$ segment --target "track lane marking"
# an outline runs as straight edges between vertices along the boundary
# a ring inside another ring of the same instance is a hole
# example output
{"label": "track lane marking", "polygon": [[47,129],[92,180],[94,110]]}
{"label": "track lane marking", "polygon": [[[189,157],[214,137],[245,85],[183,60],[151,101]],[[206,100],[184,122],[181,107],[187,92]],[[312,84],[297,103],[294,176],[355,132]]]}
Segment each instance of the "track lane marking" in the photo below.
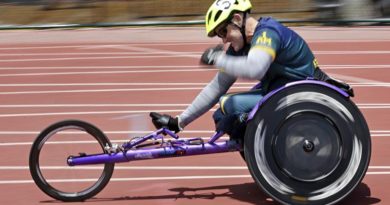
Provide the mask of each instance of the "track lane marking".
{"label": "track lane marking", "polygon": [[[248,166],[128,166],[116,165],[114,170],[248,170]],[[102,166],[93,165],[91,166],[86,165],[86,166],[82,165],[84,166],[40,166],[40,169],[45,170],[101,170]],[[29,170],[29,166],[0,166],[0,171],[5,170]],[[390,169],[390,166],[369,166],[368,169]]]}
{"label": "track lane marking", "polygon": [[[55,141],[47,142],[47,144],[52,145],[75,144],[92,144],[97,142],[92,140],[88,140],[80,141],[73,140],[71,141]],[[385,139],[390,137],[390,131],[378,130],[370,131],[370,137],[376,139],[381,138]],[[31,131],[21,131],[23,132],[12,131],[8,132],[7,131],[3,132],[0,132],[0,135],[37,135],[41,132],[35,131],[37,132]],[[118,134],[146,134],[154,132],[152,131],[109,131],[103,133],[113,135]],[[31,140],[27,142],[4,142],[0,143],[0,147],[15,146],[31,146],[33,142]],[[183,134],[207,134],[212,135],[215,131],[211,130],[207,131],[203,130],[191,130],[189,131],[183,131]],[[124,139],[116,140],[111,140],[112,143],[116,143],[120,144],[129,140],[129,138]],[[65,132],[60,134],[68,135],[75,134],[79,132]],[[229,140],[229,136],[225,136],[220,138],[220,140]],[[180,137],[180,139],[192,139],[195,137]],[[206,137],[200,137],[206,141],[212,136]]]}
{"label": "track lane marking", "polygon": [[[89,69],[126,69],[137,69],[160,68],[205,68],[208,66],[196,65],[149,65],[141,66],[143,65],[135,66],[128,65],[118,66],[103,66],[97,65],[93,66],[88,66],[31,66],[25,67],[27,66],[4,67],[0,67],[0,70],[41,70],[66,69],[71,70],[78,69],[82,70]],[[373,69],[390,68],[390,64],[368,64],[364,65],[362,64],[358,65],[354,64],[347,64],[343,65],[343,64],[334,65],[330,64],[329,65],[323,64],[325,65],[321,65],[321,69],[363,69]]]}
{"label": "track lane marking", "polygon": [[[168,87],[164,88],[160,87],[136,88],[127,88],[93,89],[83,89],[61,90],[46,90],[24,91],[12,91],[0,92],[0,95],[26,95],[35,94],[33,95],[40,94],[47,94],[70,93],[80,93],[113,92],[137,92],[141,91],[144,92],[149,91],[153,92],[160,91],[181,91],[196,90],[200,90],[204,88],[204,86],[200,86],[202,87]],[[374,84],[369,84],[375,86],[371,86],[365,85],[359,87],[390,87],[390,84],[382,82],[378,82]],[[252,88],[254,84],[250,85],[252,86],[238,85],[234,85],[229,89],[247,90]],[[347,77],[342,78],[346,80]],[[347,78],[350,79],[352,78]],[[360,86],[355,86],[358,87]]]}
{"label": "track lane marking", "polygon": [[[165,56],[167,53],[166,51],[154,50],[142,50],[144,51],[122,52],[63,52],[41,53],[0,53],[0,57],[9,57],[16,56],[14,57],[29,56],[83,56],[104,55],[108,56],[117,55],[136,55],[144,58],[150,55],[160,54],[164,54],[161,56]],[[390,54],[390,51],[386,50],[363,50],[359,51],[345,50],[327,50],[323,51],[312,51],[316,55],[373,55]],[[198,51],[170,51],[169,55],[189,55],[191,56],[195,55],[199,56],[204,52]],[[21,60],[25,60],[27,61],[35,59],[23,59],[17,58],[19,59],[6,59],[11,61],[16,60],[16,61]],[[51,60],[51,58],[38,59],[41,60]],[[61,58],[52,58],[55,59],[64,60]],[[118,46],[112,47],[106,47],[109,48],[114,48]],[[133,49],[128,49],[131,50]],[[76,58],[79,59],[81,58]]]}
{"label": "track lane marking", "polygon": [[[0,104],[0,108],[58,108],[58,107],[62,108],[77,107],[186,107],[190,105],[191,104],[186,103],[180,104],[163,104],[165,103],[157,104],[131,104],[127,103],[119,104],[121,103],[113,104],[92,104],[86,103],[88,104]],[[381,109],[388,108],[390,107],[390,103],[356,103],[356,105],[360,108],[366,108]]]}
{"label": "track lane marking", "polygon": [[[102,115],[123,114],[138,114],[154,112],[164,112],[175,113],[179,113],[184,111],[184,109],[174,109],[172,110],[126,110],[104,111],[94,111],[72,112],[47,112],[31,113],[27,113],[5,114],[0,114],[0,118],[13,117],[29,117],[48,116],[58,116],[79,115]],[[388,109],[389,107],[390,106],[385,106],[371,107],[367,106],[367,107],[362,106],[361,109]],[[217,109],[212,109],[207,112],[213,112]]]}
{"label": "track lane marking", "polygon": [[[156,131],[154,130],[144,130],[136,131],[129,130],[125,131],[107,131],[104,133],[113,134],[122,134],[131,133],[135,134],[150,133]],[[0,131],[0,135],[9,134],[38,134],[41,132],[39,131]],[[183,131],[179,133],[214,133],[214,131],[208,130],[183,130]],[[376,133],[389,133],[390,135],[390,130],[371,130],[370,132],[375,134]],[[65,132],[70,134],[75,133],[81,133],[79,132]]]}
{"label": "track lane marking", "polygon": [[[185,176],[163,177],[144,177],[122,178],[111,178],[109,183],[113,182],[134,181],[147,181],[168,180],[184,180],[205,179],[222,179],[243,178],[252,178],[252,176],[250,175],[210,175],[206,176]],[[96,179],[89,178],[85,179],[55,179],[47,180],[47,182],[52,183],[61,183],[82,182],[94,182],[98,180]],[[31,184],[35,182],[32,180],[0,180],[0,185],[19,184]],[[366,172],[366,175],[390,175],[390,172]]]}
{"label": "track lane marking", "polygon": [[0,74],[0,77],[12,77],[31,76],[43,76],[64,75],[88,75],[95,74],[93,75],[110,74],[116,74],[137,73],[150,73],[171,72],[208,72],[212,71],[214,72],[218,70],[219,69],[214,68],[210,68],[208,69],[178,69],[158,70],[141,70],[133,71],[135,70],[129,71],[99,71],[79,72],[65,72],[45,73],[34,73],[4,74]]}
{"label": "track lane marking", "polygon": [[[141,83],[8,83],[0,83],[0,87],[71,87],[78,86],[82,87],[87,86],[85,87],[94,86],[103,86],[101,87],[108,86],[200,86],[204,86],[208,84],[208,82],[181,83],[168,83],[162,82],[156,83],[150,82],[152,83],[143,83],[139,82]],[[361,83],[348,83],[352,86],[357,87],[372,87],[381,86],[385,87],[390,86],[390,83],[386,82],[365,82]],[[254,85],[258,83],[257,81],[252,81],[254,82],[237,82],[233,84],[236,85],[250,85],[248,86]]]}

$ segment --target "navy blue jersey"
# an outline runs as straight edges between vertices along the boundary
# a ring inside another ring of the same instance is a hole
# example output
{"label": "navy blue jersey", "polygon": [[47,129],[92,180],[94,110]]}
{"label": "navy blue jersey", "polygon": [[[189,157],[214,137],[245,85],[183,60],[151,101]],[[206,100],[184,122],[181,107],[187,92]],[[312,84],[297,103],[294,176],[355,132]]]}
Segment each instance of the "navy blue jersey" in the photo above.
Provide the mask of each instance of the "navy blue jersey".
{"label": "navy blue jersey", "polygon": [[317,62],[312,52],[305,41],[295,32],[270,17],[262,18],[259,19],[259,23],[256,28],[250,44],[237,53],[231,47],[226,54],[235,55],[247,55],[250,49],[260,49],[268,53],[273,57],[273,61],[265,76],[261,81],[263,91],[266,93],[289,82],[306,79],[308,77],[313,77],[314,69],[318,67]]}

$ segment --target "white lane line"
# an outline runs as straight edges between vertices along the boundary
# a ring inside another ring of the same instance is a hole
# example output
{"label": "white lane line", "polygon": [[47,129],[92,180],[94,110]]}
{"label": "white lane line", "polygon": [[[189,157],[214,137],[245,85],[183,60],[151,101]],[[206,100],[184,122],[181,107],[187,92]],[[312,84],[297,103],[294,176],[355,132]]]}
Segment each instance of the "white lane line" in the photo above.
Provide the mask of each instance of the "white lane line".
{"label": "white lane line", "polygon": [[[64,69],[71,70],[78,69],[82,70],[89,69],[105,69],[103,70],[111,69],[109,70],[116,69],[139,69],[162,68],[206,68],[206,66],[196,65],[157,65],[141,66],[143,65],[137,66],[132,66],[128,65],[120,66],[104,66],[96,65],[94,66],[41,66],[37,67],[31,66],[26,67],[22,66],[8,67],[0,67],[0,70],[52,70],[59,69],[57,70]],[[343,65],[342,64],[338,65],[321,65],[321,69],[373,69],[390,68],[390,64],[377,64],[355,65],[347,64]]]}
{"label": "white lane line", "polygon": [[[0,104],[0,108],[67,108],[71,107],[72,108],[77,107],[75,108],[82,107],[186,107],[190,105],[191,104],[165,104],[161,103],[163,104]],[[390,108],[390,103],[358,103],[356,104],[359,108],[364,109],[385,109]]]}
{"label": "white lane line", "polygon": [[338,51],[314,51],[312,52],[316,55],[358,55],[362,54],[366,55],[375,54],[373,55],[384,54],[390,54],[390,51],[386,50],[367,50],[357,51],[345,50],[342,50]]}
{"label": "white lane line", "polygon": [[[113,71],[94,71],[72,72],[50,72],[40,73],[42,72],[36,73],[19,73],[5,74],[1,74],[0,77],[10,77],[31,76],[43,76],[64,75],[90,75],[111,74],[115,74],[136,73],[150,73],[171,72],[200,72],[215,71],[219,69],[213,68],[209,68],[199,67],[200,66],[194,68],[202,68],[200,69],[170,69],[148,70],[123,70],[117,71],[119,70]],[[335,75],[340,75],[338,74],[332,74],[332,76]],[[326,68],[323,70],[327,70]],[[332,68],[335,69],[336,67]],[[376,81],[371,81],[374,82]]]}
{"label": "white lane line", "polygon": [[133,71],[135,70],[129,71],[100,71],[80,72],[64,72],[44,73],[29,73],[9,74],[0,74],[0,77],[11,77],[30,76],[43,76],[64,75],[88,75],[95,74],[93,75],[108,74],[115,74],[136,73],[150,73],[171,72],[207,72],[211,71],[215,72],[219,69],[213,68],[209,68],[207,69],[178,69],[158,70],[141,70]]}
{"label": "white lane line", "polygon": [[[179,110],[134,110],[114,111],[98,111],[78,112],[64,112],[40,113],[35,113],[15,114],[0,114],[0,118],[11,117],[19,117],[48,116],[53,116],[72,115],[86,115],[105,114],[134,114],[134,113],[138,114],[142,113],[159,112],[164,112],[175,113],[182,112],[185,110],[181,109]],[[213,109],[209,111],[215,111],[215,109]]]}
{"label": "white lane line", "polygon": [[[31,83],[10,84],[0,84],[0,87],[48,87],[67,86],[65,87],[72,86],[204,86],[208,84],[207,82],[203,83],[173,83],[165,82],[167,83],[161,82],[157,82],[155,83],[35,83],[31,84]],[[254,85],[259,82],[245,83],[238,82],[234,84],[237,85]]]}
{"label": "white lane line", "polygon": [[390,130],[372,130],[374,131],[370,131],[373,133],[390,133]]}
{"label": "white lane line", "polygon": [[[71,93],[82,93],[113,92],[137,92],[141,91],[144,92],[151,91],[149,92],[164,91],[189,91],[194,90],[194,91],[203,89],[205,87],[175,87],[163,88],[159,87],[157,88],[128,88],[106,89],[86,89],[64,90],[47,90],[25,91],[18,91],[0,92],[0,95],[17,95],[38,94],[50,94]],[[232,86],[231,89],[238,90],[248,90],[252,88],[254,86]],[[383,85],[380,87],[390,87],[390,85]],[[369,86],[364,86],[367,87]]]}
{"label": "white lane line", "polygon": [[[68,87],[72,86],[204,86],[208,84],[208,82],[204,82],[184,83],[171,83],[167,82],[145,83],[127,83],[123,82],[125,83],[17,83],[1,84],[0,82],[0,87],[60,87],[64,86]],[[363,83],[348,83],[352,86],[357,87],[376,87],[376,86],[380,87],[381,86],[385,87],[390,86],[390,83],[385,82],[381,83],[372,83],[367,82]],[[258,83],[259,82],[253,81],[255,82],[237,82],[233,85],[254,85]]]}
{"label": "white lane line", "polygon": [[347,82],[351,82],[352,80],[352,82],[365,83],[373,83],[380,84],[385,83],[387,82],[378,81],[365,78],[363,78],[351,76],[339,74],[337,74],[327,73],[331,76],[335,78],[337,78]]}
{"label": "white lane line", "polygon": [[[70,141],[51,141],[46,144],[53,145],[74,144],[92,144],[97,142],[92,140],[90,141],[79,141],[74,140]],[[14,131],[3,131],[5,132],[0,132],[0,135],[37,135],[41,132],[25,131],[20,131],[22,132]],[[28,146],[32,145],[32,144],[31,140],[27,142],[10,142],[0,143],[0,147],[13,146]],[[106,132],[104,133],[108,135],[121,134],[135,134],[133,133],[140,134],[146,134],[154,132],[152,131],[119,131],[117,132]],[[211,130],[209,131],[186,131],[182,133],[187,133],[208,134],[210,137],[200,137],[205,140],[206,140],[210,139],[212,133],[214,133],[215,132]],[[373,138],[383,137],[385,139],[389,137],[390,137],[390,132],[383,134],[377,134],[373,133],[376,131],[371,131],[370,135]],[[112,143],[116,143],[120,144],[129,140],[128,137],[127,139],[117,140],[111,140]],[[190,139],[195,137],[180,137],[180,139]],[[226,136],[227,137],[222,137],[219,139],[223,140],[227,140],[230,138]],[[71,133],[67,133],[60,133],[63,134],[75,134],[75,132]]]}
{"label": "white lane line", "polygon": [[[75,115],[86,115],[117,114],[137,114],[155,112],[171,112],[175,113],[184,111],[184,109],[175,109],[171,110],[126,110],[104,111],[96,111],[64,112],[50,112],[28,113],[18,113],[4,114],[0,114],[0,118],[11,117],[27,117],[48,116],[54,116]],[[390,108],[390,105],[386,104],[388,105],[373,105],[359,106],[360,109],[386,109]],[[208,112],[212,112],[216,110],[217,109],[212,109]]]}
{"label": "white lane line", "polygon": [[[156,130],[128,130],[124,131],[104,131],[105,134],[114,135],[133,134],[146,134],[154,132]],[[0,135],[36,135],[40,133],[40,131],[0,131]],[[212,134],[216,131],[210,130],[185,130],[180,133],[187,134]],[[70,134],[79,133],[81,132],[63,132],[63,134]],[[388,131],[389,133],[390,135],[390,131]]]}
{"label": "white lane line", "polygon": [[[96,55],[105,55],[109,56],[114,55],[141,55],[145,57],[148,55],[159,54],[166,54],[166,52],[158,51],[151,52],[149,51],[142,51],[140,52],[61,52],[55,53],[57,52],[49,53],[21,53],[5,54],[1,54],[0,52],[0,57],[5,56],[5,57],[14,56],[20,57],[21,56],[71,56]],[[180,52],[177,52],[177,54],[190,55],[201,55],[202,53],[203,52],[189,51],[184,51]],[[382,51],[376,51],[380,53]],[[20,59],[16,59],[14,60],[18,60]],[[21,59],[19,60],[23,60],[25,59]],[[46,58],[49,59],[51,58]]]}
{"label": "white lane line", "polygon": [[[248,175],[216,175],[214,176],[186,176],[164,177],[145,177],[123,178],[112,178],[111,177],[110,182],[134,181],[147,181],[166,180],[184,180],[205,179],[221,179],[242,178],[248,178],[252,176]],[[47,182],[52,183],[59,183],[78,182],[94,182],[98,180],[96,179],[50,179],[52,180],[47,180]],[[0,185],[3,184],[19,184],[34,183],[34,181],[32,180],[0,180]]]}
{"label": "white lane line", "polygon": [[[116,165],[114,170],[246,170],[249,169],[245,166],[126,166]],[[95,166],[40,166],[40,169],[45,170],[99,170],[103,167],[102,166],[98,166],[94,165]],[[28,170],[30,166],[0,166],[0,170]],[[387,168],[382,168],[385,169]]]}
{"label": "white lane line", "polygon": [[[153,50],[140,50],[142,51],[124,52],[64,52],[42,53],[13,53],[1,54],[0,52],[0,57],[10,57],[14,56],[18,57],[25,56],[85,56],[102,55],[106,56],[119,55],[141,55],[141,57],[147,57],[147,55],[162,54],[167,55],[167,51]],[[377,55],[378,54],[390,54],[390,51],[384,50],[364,50],[360,51],[342,50],[338,51],[334,50],[332,51],[313,51],[315,55],[358,55],[363,54],[368,55],[373,54]],[[168,55],[173,55],[171,54],[180,55],[197,55],[199,56],[203,53],[199,51],[182,51],[178,52],[172,51]],[[30,60],[28,59],[10,59],[13,60]],[[52,58],[44,58],[49,60]]]}
{"label": "white lane line", "polygon": [[[21,57],[19,56],[72,56],[95,55],[109,55],[107,56],[114,55],[145,55],[162,54],[166,55],[167,53],[166,51],[156,50],[157,49],[149,50],[144,49],[140,51],[126,52],[64,52],[42,53],[16,53],[0,54],[0,58],[2,56],[8,57],[13,56]],[[342,50],[332,50],[330,51],[312,51],[317,55],[343,55],[374,54],[390,54],[390,51],[386,50],[364,50],[360,51]],[[200,55],[203,53],[200,51],[180,51],[176,52],[171,50],[168,54],[183,55]],[[136,50],[131,48],[128,50]],[[115,49],[117,47],[110,47]],[[49,57],[44,59],[50,59]]]}
{"label": "white lane line", "polygon": [[96,60],[117,59],[132,59],[137,58],[135,59],[146,58],[167,58],[188,57],[200,59],[200,54],[192,54],[178,53],[174,55],[170,54],[170,55],[141,55],[118,56],[111,56],[91,57],[73,57],[53,58],[45,58],[17,59],[0,59],[0,62],[26,62],[55,61],[64,61],[85,60]]}
{"label": "white lane line", "polygon": [[[27,91],[7,92],[0,92],[0,95],[13,95],[24,94],[22,95],[29,94],[46,94],[65,93],[82,93],[103,92],[130,92],[135,91],[135,92],[140,91],[144,92],[147,91],[153,91],[151,92],[158,91],[181,91],[196,90],[200,90],[204,88],[202,87],[179,87],[167,88],[163,88],[159,87],[161,88],[138,88],[118,89],[100,89],[80,90],[60,90],[48,91],[50,90],[42,91]],[[246,87],[247,86],[242,87],[238,86],[234,86],[230,89],[248,89],[252,88],[252,86]]]}
{"label": "white lane line", "polygon": [[[248,166],[126,166],[116,165],[114,170],[248,170]],[[101,170],[103,166],[98,166],[95,165],[91,166],[40,166],[41,171],[42,170]],[[29,170],[29,166],[0,166],[0,171],[7,170]],[[390,166],[369,166],[368,169],[390,169]]]}
{"label": "white lane line", "polygon": [[[201,53],[193,52],[192,53],[188,52],[175,52],[166,50],[152,49],[147,49],[145,48],[146,51],[141,51],[144,52],[150,53],[147,55],[137,55],[139,54],[134,55],[112,56],[87,57],[67,57],[45,58],[36,58],[14,59],[0,59],[0,62],[34,62],[55,61],[63,61],[86,60],[95,60],[118,59],[132,59],[159,58],[171,58],[186,57],[198,59],[201,57]],[[336,52],[332,53],[326,53],[326,55],[332,55],[349,54],[347,53]],[[381,54],[388,54],[386,53],[381,53],[377,52],[379,53],[371,53],[376,55]],[[160,53],[165,55],[157,55],[155,54],[160,54]],[[357,55],[353,53],[349,55]],[[369,53],[368,53],[364,55],[371,54]],[[147,50],[151,50],[150,52]]]}
{"label": "white lane line", "polygon": [[[111,178],[109,183],[113,182],[134,181],[149,181],[170,180],[186,180],[207,179],[222,179],[243,178],[251,178],[251,175],[211,175],[207,176],[186,176],[164,177],[144,177],[122,178]],[[85,182],[94,182],[98,179],[86,178],[88,179],[52,179],[47,180],[47,182],[52,183],[64,183]],[[31,184],[35,182],[32,180],[0,180],[0,184],[6,185],[13,184]],[[390,175],[390,172],[366,172],[367,175]]]}
{"label": "white lane line", "polygon": [[212,45],[215,43],[211,42],[191,42],[171,41],[173,42],[159,43],[161,42],[145,43],[134,43],[114,44],[106,44],[96,45],[92,44],[88,45],[87,44],[83,45],[66,45],[60,46],[62,45],[44,46],[28,46],[0,47],[0,50],[24,50],[35,49],[33,50],[40,49],[55,49],[72,48],[76,48],[81,50],[83,49],[87,50],[90,49],[111,48],[119,46],[167,46],[172,45],[170,46],[187,45]]}
{"label": "white lane line", "polygon": [[13,104],[5,105],[0,104],[0,108],[40,108],[51,107],[49,108],[56,107],[105,107],[180,107],[187,106],[190,104],[24,104],[26,105],[20,104],[17,105]]}
{"label": "white lane line", "polygon": [[[56,145],[75,144],[96,144],[96,141],[78,141],[72,140],[74,141],[59,141],[47,142],[44,144],[51,145]],[[31,146],[32,144],[32,142],[11,142],[9,143],[0,143],[0,147],[15,146]],[[121,144],[128,141],[130,139],[125,139],[121,140],[109,140],[113,143]],[[180,137],[180,139],[184,139],[184,140],[188,139],[192,139],[194,137]],[[220,140],[227,140],[230,138],[228,137],[221,137]],[[206,141],[212,137],[202,137],[202,139]]]}
{"label": "white lane line", "polygon": [[94,69],[98,70],[99,69],[109,70],[118,69],[152,69],[169,68],[173,69],[174,68],[179,68],[183,69],[190,68],[206,68],[206,66],[198,65],[152,65],[146,66],[148,65],[142,66],[144,65],[134,66],[129,66],[131,65],[125,66],[100,66],[96,65],[98,66],[44,66],[36,67],[32,66],[26,67],[0,67],[0,70],[57,70],[65,69],[68,70],[77,70]]}

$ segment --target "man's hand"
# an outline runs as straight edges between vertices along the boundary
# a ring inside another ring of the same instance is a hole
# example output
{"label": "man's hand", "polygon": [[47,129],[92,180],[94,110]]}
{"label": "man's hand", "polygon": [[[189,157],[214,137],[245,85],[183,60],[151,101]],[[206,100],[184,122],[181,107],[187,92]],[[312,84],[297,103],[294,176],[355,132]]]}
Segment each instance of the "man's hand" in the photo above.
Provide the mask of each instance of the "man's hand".
{"label": "man's hand", "polygon": [[200,61],[201,64],[210,65],[214,65],[216,60],[220,55],[224,53],[223,46],[222,44],[218,45],[218,46],[206,49],[202,55]]}
{"label": "man's hand", "polygon": [[178,117],[174,118],[169,115],[165,114],[155,113],[157,112],[151,112],[150,115],[151,118],[153,123],[157,129],[163,128],[163,127],[173,131],[176,133],[182,130],[179,125],[179,121]]}

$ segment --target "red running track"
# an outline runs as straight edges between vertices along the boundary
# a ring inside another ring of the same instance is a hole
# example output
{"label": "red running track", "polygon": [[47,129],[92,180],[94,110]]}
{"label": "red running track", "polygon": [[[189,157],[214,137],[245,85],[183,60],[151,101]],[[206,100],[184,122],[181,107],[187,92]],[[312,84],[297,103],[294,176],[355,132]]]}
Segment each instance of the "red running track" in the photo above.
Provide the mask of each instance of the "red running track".
{"label": "red running track", "polygon": [[[50,124],[63,119],[80,119],[93,123],[105,132],[111,140],[124,140],[150,132],[154,129],[148,118],[149,111],[159,111],[175,115],[181,112],[188,105],[201,89],[215,74],[215,70],[205,69],[198,65],[199,56],[204,49],[219,41],[203,38],[204,32],[198,28],[147,28],[143,29],[104,29],[57,31],[1,31],[0,40],[0,204],[24,204],[61,203],[50,198],[41,192],[32,181],[28,168],[28,156],[31,144],[40,131]],[[390,147],[390,91],[390,27],[360,28],[327,28],[303,27],[295,29],[307,39],[315,53],[322,68],[328,73],[352,84],[356,93],[354,101],[361,109],[367,120],[371,131],[373,147],[372,158],[368,172],[363,181],[342,204],[390,204],[389,188],[390,182],[390,151],[386,148]],[[143,161],[120,164],[113,174],[114,180],[99,194],[88,202],[92,204],[165,204],[276,204],[255,185],[246,168],[244,162],[236,152],[213,155]],[[213,130],[211,111],[186,128],[181,137],[209,137]],[[230,91],[246,90],[255,82],[239,81]],[[88,177],[92,173],[88,170],[80,172],[80,176]],[[57,151],[62,145],[51,145]],[[55,170],[50,173],[56,177],[59,170]]]}

